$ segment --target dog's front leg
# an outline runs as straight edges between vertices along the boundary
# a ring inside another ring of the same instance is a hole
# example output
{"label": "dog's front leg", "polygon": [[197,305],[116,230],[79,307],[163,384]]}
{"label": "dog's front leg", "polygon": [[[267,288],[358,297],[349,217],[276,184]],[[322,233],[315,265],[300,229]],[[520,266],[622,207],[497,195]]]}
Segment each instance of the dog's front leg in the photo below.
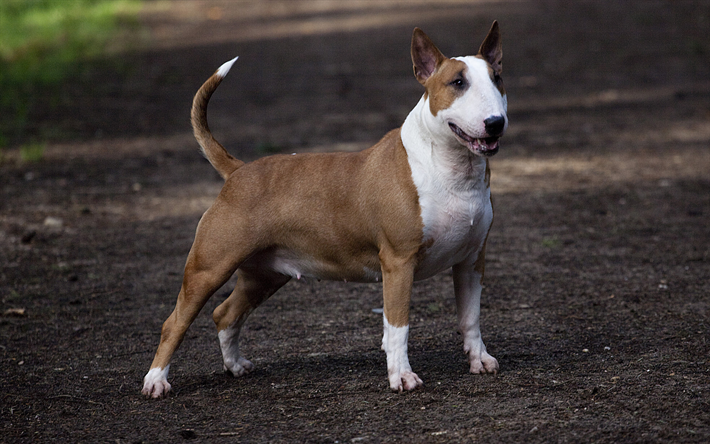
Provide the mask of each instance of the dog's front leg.
{"label": "dog's front leg", "polygon": [[409,309],[414,271],[414,254],[405,258],[397,257],[392,254],[381,253],[380,258],[383,276],[383,287],[384,309],[383,313],[384,329],[382,348],[386,352],[387,360],[388,376],[391,389],[397,391],[412,390],[424,383],[412,370],[408,358],[407,348],[409,328]]}
{"label": "dog's front leg", "polygon": [[480,302],[482,286],[484,251],[481,251],[475,262],[470,259],[453,266],[453,274],[459,329],[464,341],[464,351],[467,353],[470,365],[470,372],[475,374],[488,373],[497,373],[499,366],[497,360],[486,352],[486,348],[482,340],[480,329]]}

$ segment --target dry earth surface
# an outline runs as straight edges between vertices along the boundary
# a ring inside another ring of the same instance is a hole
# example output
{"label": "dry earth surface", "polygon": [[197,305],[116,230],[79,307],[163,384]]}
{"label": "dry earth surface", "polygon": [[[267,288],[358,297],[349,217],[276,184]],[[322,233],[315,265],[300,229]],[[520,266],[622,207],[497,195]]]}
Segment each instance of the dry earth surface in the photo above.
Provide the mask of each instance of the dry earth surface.
{"label": "dry earth surface", "polygon": [[[149,2],[142,16],[150,40],[147,48],[110,56],[86,76],[65,86],[70,100],[35,116],[37,126],[52,124],[73,137],[49,145],[41,162],[21,163],[16,150],[6,150],[0,170],[0,442],[391,442],[710,442],[710,404],[710,3],[703,1],[187,1]],[[271,153],[362,149],[401,123],[422,92],[411,72],[409,41],[413,26],[422,27],[448,56],[474,53],[493,19],[500,21],[504,37],[504,76],[510,104],[510,129],[491,165],[496,217],[489,241],[482,315],[484,341],[501,366],[498,376],[470,376],[455,325],[455,307],[450,272],[414,285],[409,358],[426,386],[409,394],[389,391],[381,348],[381,286],[305,281],[291,282],[250,317],[243,335],[243,351],[258,367],[246,378],[223,375],[211,311],[230,291],[226,285],[210,301],[188,333],[170,368],[174,394],[158,402],[140,397],[140,389],[159,338],[161,324],[172,310],[197,221],[221,188],[220,179],[198,153],[188,125],[191,96],[218,65],[238,54],[240,58],[212,101],[209,118],[215,135],[238,157],[249,160]]]}

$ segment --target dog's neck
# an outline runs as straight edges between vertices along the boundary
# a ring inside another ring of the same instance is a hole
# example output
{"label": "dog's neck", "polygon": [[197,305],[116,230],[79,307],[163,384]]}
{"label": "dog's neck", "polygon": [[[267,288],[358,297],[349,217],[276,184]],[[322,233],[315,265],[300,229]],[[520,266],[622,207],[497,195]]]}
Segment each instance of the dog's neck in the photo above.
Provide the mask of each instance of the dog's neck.
{"label": "dog's neck", "polygon": [[423,173],[434,177],[448,188],[463,191],[478,187],[484,184],[486,167],[486,159],[474,154],[457,140],[446,122],[442,121],[431,113],[427,95],[423,95],[418,103],[406,118],[401,130],[402,141],[409,157],[409,162],[414,174]]}

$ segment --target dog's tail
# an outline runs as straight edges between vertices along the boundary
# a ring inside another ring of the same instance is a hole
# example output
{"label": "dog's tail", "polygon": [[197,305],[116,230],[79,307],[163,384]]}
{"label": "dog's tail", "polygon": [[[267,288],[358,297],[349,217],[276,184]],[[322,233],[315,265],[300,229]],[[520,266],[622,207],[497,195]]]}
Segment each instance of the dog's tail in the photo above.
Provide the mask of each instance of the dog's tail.
{"label": "dog's tail", "polygon": [[207,122],[207,106],[210,98],[223,79],[227,74],[238,57],[235,58],[225,63],[203,84],[194,97],[191,112],[191,121],[195,138],[197,139],[203,154],[222,177],[226,180],[233,172],[245,163],[237,159],[230,155],[226,150],[212,135]]}

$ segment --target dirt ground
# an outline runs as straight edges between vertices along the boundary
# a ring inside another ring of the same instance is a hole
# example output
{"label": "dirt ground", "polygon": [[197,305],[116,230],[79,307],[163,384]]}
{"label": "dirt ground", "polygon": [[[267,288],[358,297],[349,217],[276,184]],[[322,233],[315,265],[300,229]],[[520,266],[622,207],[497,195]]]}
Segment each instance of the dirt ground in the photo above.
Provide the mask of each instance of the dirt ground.
{"label": "dirt ground", "polygon": [[[108,58],[86,76],[66,85],[66,102],[37,114],[36,125],[61,127],[72,138],[48,144],[43,162],[21,163],[16,149],[6,150],[0,170],[0,442],[395,442],[710,442],[710,3],[703,1],[357,1],[181,1],[149,4],[142,18],[151,36],[150,48]],[[422,92],[411,72],[408,43],[414,26],[422,27],[448,56],[475,53],[493,19],[500,21],[504,40],[504,77],[510,104],[510,128],[491,164],[496,219],[489,239],[482,316],[483,339],[500,364],[498,376],[471,376],[455,325],[455,307],[450,272],[414,285],[409,359],[426,386],[408,394],[388,390],[385,356],[381,349],[381,286],[308,281],[291,282],[253,314],[245,326],[241,351],[258,366],[248,377],[225,376],[210,312],[229,292],[228,285],[216,293],[190,329],[171,366],[172,396],[160,401],[142,399],[140,388],[158,342],[161,324],[172,310],[197,221],[221,188],[221,180],[198,153],[187,122],[191,96],[217,66],[236,55],[241,57],[210,103],[210,122],[215,135],[237,156],[248,161],[269,153],[362,149],[401,123]]]}

